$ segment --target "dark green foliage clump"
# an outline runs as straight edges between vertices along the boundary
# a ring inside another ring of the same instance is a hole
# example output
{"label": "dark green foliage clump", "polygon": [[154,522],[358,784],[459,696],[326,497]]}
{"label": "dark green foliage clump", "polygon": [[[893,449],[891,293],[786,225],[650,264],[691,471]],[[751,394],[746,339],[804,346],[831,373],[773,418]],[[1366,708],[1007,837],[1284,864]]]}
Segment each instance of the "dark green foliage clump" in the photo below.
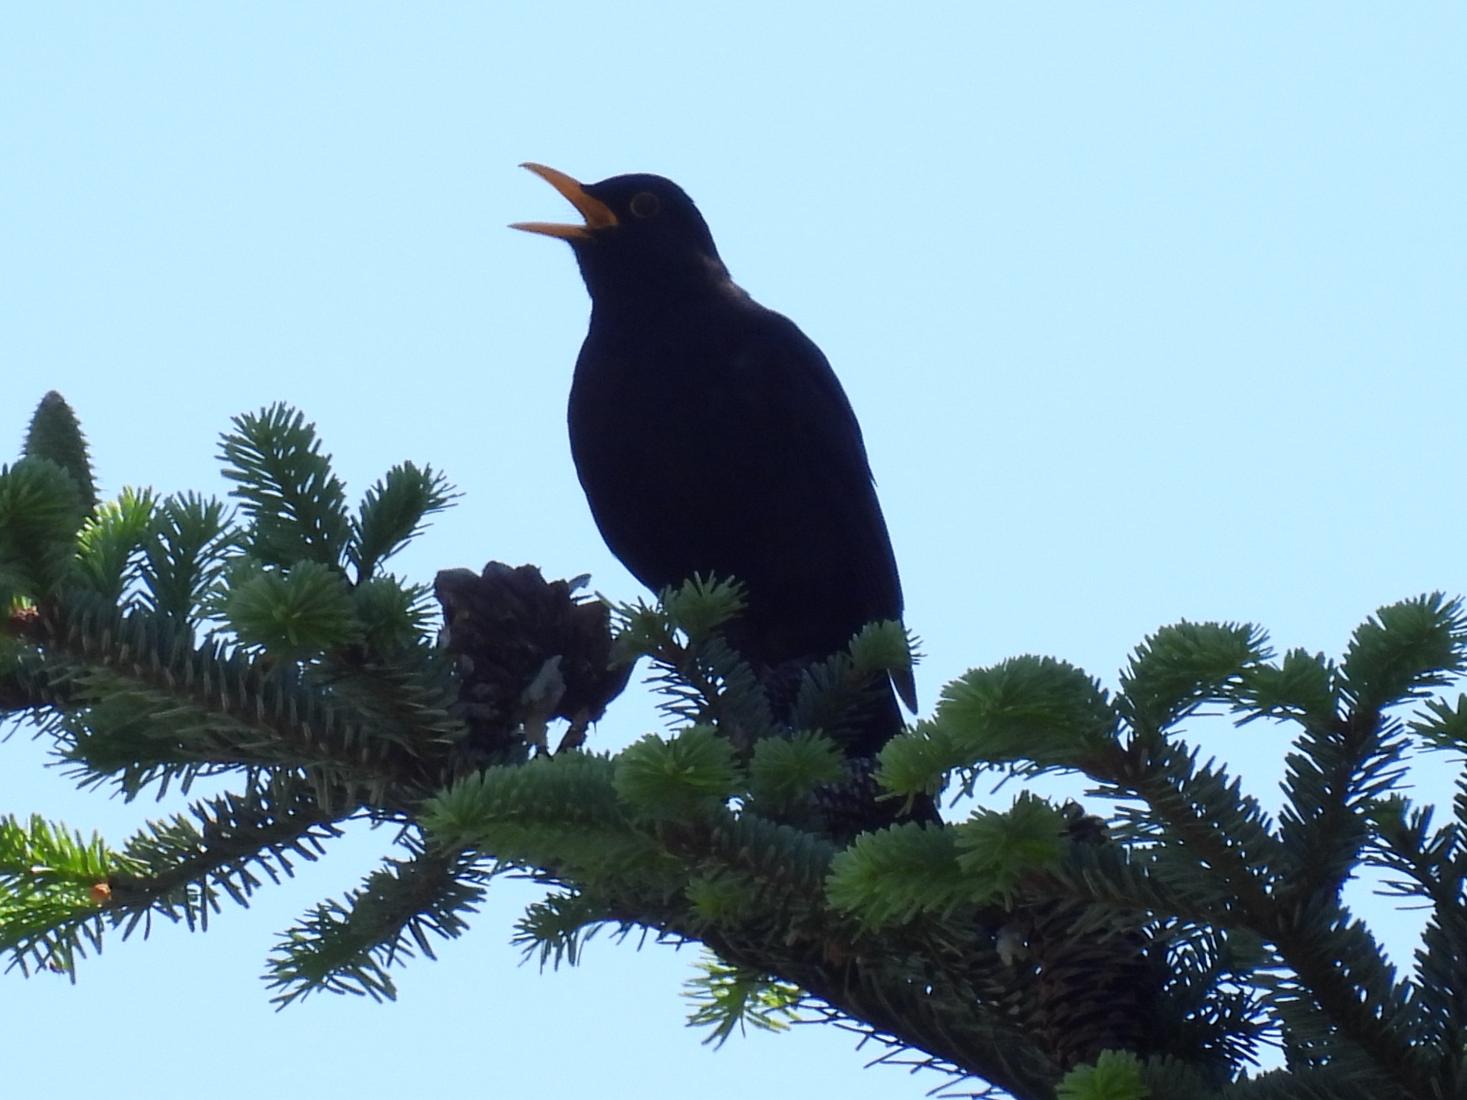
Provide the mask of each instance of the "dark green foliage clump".
{"label": "dark green foliage clump", "polygon": [[[17,968],[74,971],[110,930],[126,935],[158,916],[206,929],[211,914],[326,853],[349,819],[392,823],[398,849],[354,891],[315,906],[281,937],[264,977],[280,1005],[323,991],[394,997],[393,967],[464,931],[496,872],[530,875],[550,890],[521,919],[515,940],[542,963],[577,962],[598,930],[704,944],[710,955],[691,988],[692,1020],[719,1043],[744,1026],[778,1030],[792,1020],[829,1019],[882,1043],[886,1060],[919,1065],[1029,1100],[1166,1100],[1461,1096],[1467,1088],[1467,784],[1447,808],[1416,804],[1401,785],[1409,752],[1467,753],[1467,696],[1437,696],[1467,668],[1467,617],[1459,601],[1432,594],[1380,608],[1336,662],[1297,648],[1276,659],[1253,625],[1178,622],[1142,641],[1109,691],[1090,674],[1054,657],[1023,656],[969,672],[944,688],[935,713],[863,761],[841,749],[874,675],[905,671],[912,643],[895,623],[869,626],[842,654],[791,673],[778,701],[723,636],[744,605],[736,580],[701,577],[651,604],[612,609],[529,566],[443,571],[431,590],[384,567],[454,495],[440,474],[407,462],[392,468],[353,508],[309,422],[283,405],[238,418],[220,447],[238,504],[132,489],[99,503],[76,419],[54,394],[42,403],[22,457],[0,473],[0,711],[36,727],[82,785],[156,797],[206,776],[229,780],[230,790],[156,821],[117,847],[32,816],[0,818],[0,945]],[[1280,812],[1269,816],[1221,761],[1201,759],[1183,725],[1207,707],[1292,737]],[[1427,912],[1410,970],[1399,973],[1344,899],[1346,882],[1372,867],[1396,897]],[[593,729],[639,659],[649,662],[672,732],[649,733],[615,755],[595,752]],[[915,812],[945,790],[972,797],[984,778],[1081,774],[1092,791],[1086,803],[1056,803],[1031,792],[942,821]]]}

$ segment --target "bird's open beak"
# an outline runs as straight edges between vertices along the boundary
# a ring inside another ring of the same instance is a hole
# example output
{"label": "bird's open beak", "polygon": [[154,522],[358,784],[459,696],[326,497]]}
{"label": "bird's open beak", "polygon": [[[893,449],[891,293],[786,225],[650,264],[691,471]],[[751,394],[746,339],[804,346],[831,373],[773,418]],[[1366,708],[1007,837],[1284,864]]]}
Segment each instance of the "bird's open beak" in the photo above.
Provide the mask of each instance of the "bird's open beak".
{"label": "bird's open beak", "polygon": [[585,220],[585,225],[578,225],[537,222],[512,223],[511,228],[568,240],[589,240],[594,230],[608,228],[618,224],[618,219],[609,207],[586,192],[581,183],[564,173],[540,164],[528,162],[521,165],[547,181],[572,204]]}

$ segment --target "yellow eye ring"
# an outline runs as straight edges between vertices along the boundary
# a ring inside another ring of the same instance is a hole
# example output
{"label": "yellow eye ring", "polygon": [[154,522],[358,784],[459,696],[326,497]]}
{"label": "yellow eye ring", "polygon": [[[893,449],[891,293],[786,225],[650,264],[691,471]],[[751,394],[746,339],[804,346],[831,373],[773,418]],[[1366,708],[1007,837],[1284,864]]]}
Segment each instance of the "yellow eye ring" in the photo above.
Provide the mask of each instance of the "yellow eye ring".
{"label": "yellow eye ring", "polygon": [[635,195],[630,202],[631,213],[635,216],[643,219],[653,217],[659,212],[660,202],[657,196],[650,192],[642,192]]}

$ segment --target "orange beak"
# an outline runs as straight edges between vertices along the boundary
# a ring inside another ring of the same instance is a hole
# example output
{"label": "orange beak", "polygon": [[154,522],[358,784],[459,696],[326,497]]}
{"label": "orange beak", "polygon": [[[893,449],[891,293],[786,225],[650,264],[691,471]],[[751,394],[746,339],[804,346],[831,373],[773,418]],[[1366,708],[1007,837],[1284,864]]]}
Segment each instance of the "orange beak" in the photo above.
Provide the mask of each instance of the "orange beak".
{"label": "orange beak", "polygon": [[512,223],[511,228],[567,240],[590,240],[594,231],[618,225],[618,218],[608,206],[587,193],[581,183],[567,174],[540,164],[528,162],[521,165],[545,180],[570,202],[585,220],[585,225],[532,222]]}

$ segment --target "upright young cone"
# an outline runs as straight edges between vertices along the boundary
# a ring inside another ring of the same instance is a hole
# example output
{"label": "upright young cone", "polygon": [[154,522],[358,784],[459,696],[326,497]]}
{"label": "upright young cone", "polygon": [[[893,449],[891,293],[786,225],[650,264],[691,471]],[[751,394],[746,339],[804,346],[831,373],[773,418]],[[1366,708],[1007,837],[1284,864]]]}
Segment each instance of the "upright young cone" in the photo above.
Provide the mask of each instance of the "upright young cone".
{"label": "upright young cone", "polygon": [[95,508],[98,499],[86,441],[74,411],[58,391],[50,391],[43,397],[32,418],[22,452],[27,456],[48,459],[64,469],[76,482],[84,508],[89,513]]}

